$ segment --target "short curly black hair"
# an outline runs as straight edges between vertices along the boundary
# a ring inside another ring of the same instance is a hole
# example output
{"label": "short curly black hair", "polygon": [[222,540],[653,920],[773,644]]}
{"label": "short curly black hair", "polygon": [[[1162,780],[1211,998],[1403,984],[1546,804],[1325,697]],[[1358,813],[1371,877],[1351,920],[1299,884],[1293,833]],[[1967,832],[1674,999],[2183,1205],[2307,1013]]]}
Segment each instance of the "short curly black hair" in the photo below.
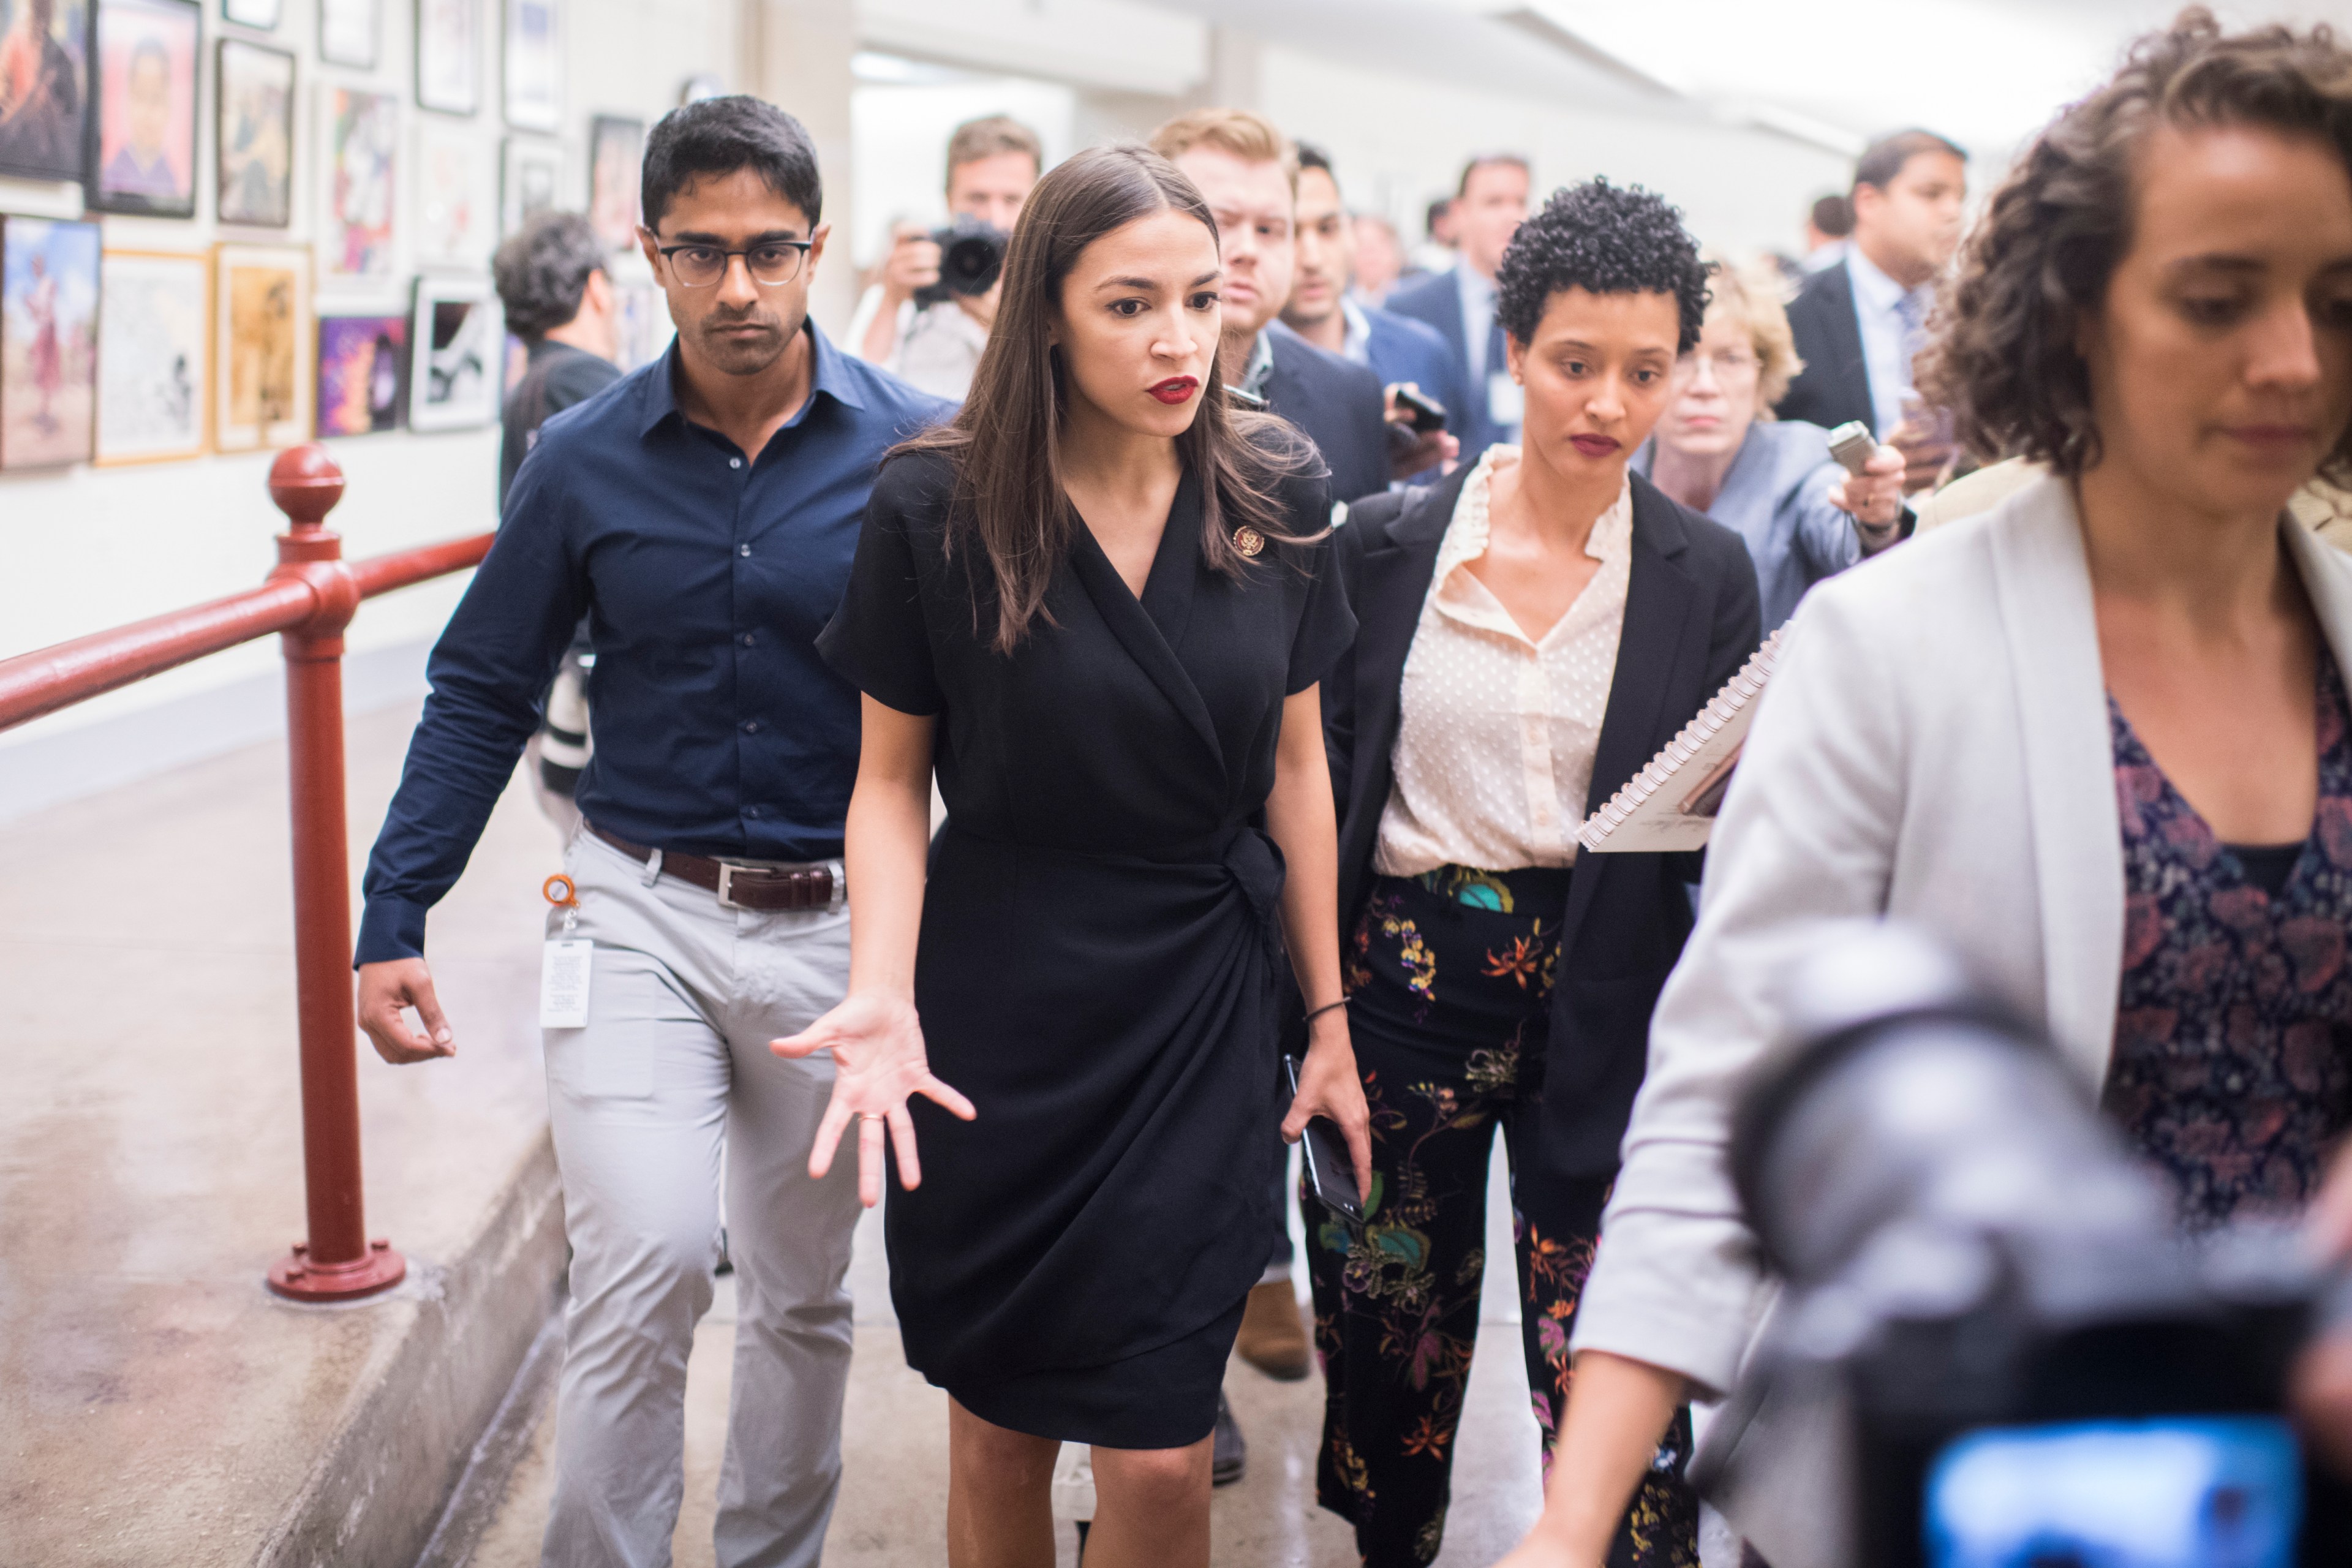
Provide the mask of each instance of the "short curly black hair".
{"label": "short curly black hair", "polygon": [[1690,351],[1701,333],[1708,299],[1709,267],[1700,258],[1698,243],[1685,227],[1681,210],[1640,186],[1617,187],[1598,177],[1586,184],[1557,190],[1539,212],[1522,224],[1503,257],[1497,274],[1496,319],[1510,336],[1523,345],[1530,342],[1554,293],[1579,287],[1594,293],[1656,292],[1673,295],[1679,310],[1678,353]]}

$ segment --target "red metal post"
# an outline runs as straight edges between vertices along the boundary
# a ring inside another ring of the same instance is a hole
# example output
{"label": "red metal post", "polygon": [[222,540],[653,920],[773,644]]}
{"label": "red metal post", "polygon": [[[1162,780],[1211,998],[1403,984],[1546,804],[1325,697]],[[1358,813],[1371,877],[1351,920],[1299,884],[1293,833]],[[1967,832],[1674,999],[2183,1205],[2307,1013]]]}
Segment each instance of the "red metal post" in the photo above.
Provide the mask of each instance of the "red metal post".
{"label": "red metal post", "polygon": [[287,672],[296,950],[308,1238],[269,1269],[269,1288],[300,1301],[350,1300],[387,1289],[404,1277],[405,1260],[385,1242],[366,1237],[363,1210],[347,851],[341,668],[344,629],[358,606],[362,585],[341,556],[341,538],[322,523],[343,492],[343,476],[322,447],[313,443],[284,452],[270,468],[270,494],[291,525],[278,539],[278,565],[271,580],[299,579],[312,589],[317,607],[310,619],[281,635]]}

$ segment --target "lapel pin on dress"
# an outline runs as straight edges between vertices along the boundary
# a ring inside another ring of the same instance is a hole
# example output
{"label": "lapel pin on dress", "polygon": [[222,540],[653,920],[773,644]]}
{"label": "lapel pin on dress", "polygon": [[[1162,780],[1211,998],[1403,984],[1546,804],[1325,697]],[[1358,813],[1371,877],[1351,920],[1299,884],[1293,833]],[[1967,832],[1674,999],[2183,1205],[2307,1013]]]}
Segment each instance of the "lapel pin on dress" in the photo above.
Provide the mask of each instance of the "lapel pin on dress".
{"label": "lapel pin on dress", "polygon": [[1234,544],[1244,558],[1255,558],[1262,552],[1265,544],[1265,537],[1252,526],[1244,525],[1235,530],[1234,536]]}

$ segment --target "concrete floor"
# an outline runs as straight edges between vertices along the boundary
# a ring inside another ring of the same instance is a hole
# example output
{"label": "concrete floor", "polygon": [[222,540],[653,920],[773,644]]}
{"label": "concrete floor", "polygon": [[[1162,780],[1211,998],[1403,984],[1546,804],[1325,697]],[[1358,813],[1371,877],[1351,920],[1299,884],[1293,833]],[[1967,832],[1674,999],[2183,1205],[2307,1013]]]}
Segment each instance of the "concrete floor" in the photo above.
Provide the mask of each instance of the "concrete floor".
{"label": "concrete floor", "polygon": [[[944,1559],[947,1398],[904,1365],[890,1303],[877,1208],[861,1224],[851,1273],[857,1306],[857,1335],[845,1427],[845,1475],[824,1552],[828,1568],[930,1568]],[[1235,1568],[1354,1568],[1359,1562],[1348,1527],[1314,1505],[1314,1458],[1321,1415],[1321,1382],[1278,1384],[1236,1361],[1227,1374],[1227,1394],[1251,1446],[1246,1479],[1214,1493],[1213,1560]],[[1455,1493],[1439,1568],[1489,1564],[1516,1543],[1539,1507],[1537,1426],[1529,1410],[1517,1345],[1516,1304],[1507,1274],[1490,1273],[1455,1468]],[[672,1547],[678,1568],[705,1568],[713,1563],[712,1529],[733,1345],[732,1279],[722,1277],[715,1304],[698,1334],[688,1373],[686,1500]],[[470,1568],[533,1568],[551,1488],[552,1421],[551,1409],[512,1479],[506,1499],[471,1560]],[[1490,1223],[1489,1257],[1509,1258],[1508,1212],[1498,1205]],[[1076,1563],[1075,1529],[1063,1524],[1057,1533],[1063,1568]]]}
{"label": "concrete floor", "polygon": [[[502,800],[467,875],[433,919],[431,942],[439,990],[460,1034],[456,1061],[394,1070],[362,1049],[360,1072],[370,1232],[389,1237],[412,1260],[411,1280],[387,1298],[344,1308],[296,1307],[266,1293],[264,1271],[304,1230],[284,752],[261,745],[0,826],[0,1563],[21,1565],[251,1563],[365,1385],[435,1287],[436,1260],[455,1258],[544,1138],[545,1107],[534,1010],[541,877],[558,865],[556,837],[519,787]],[[348,744],[352,887],[394,784],[416,708],[406,705],[354,720]]]}

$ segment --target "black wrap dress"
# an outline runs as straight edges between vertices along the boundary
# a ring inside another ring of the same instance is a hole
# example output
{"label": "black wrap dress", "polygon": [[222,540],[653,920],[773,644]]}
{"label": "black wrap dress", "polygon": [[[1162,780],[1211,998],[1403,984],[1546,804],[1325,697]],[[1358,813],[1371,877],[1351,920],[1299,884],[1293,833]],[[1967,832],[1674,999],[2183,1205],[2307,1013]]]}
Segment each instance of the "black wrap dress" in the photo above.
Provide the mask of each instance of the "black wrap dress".
{"label": "black wrap dress", "polygon": [[[1203,563],[1201,484],[1182,479],[1139,603],[1083,526],[1026,642],[1010,658],[989,647],[997,616],[984,557],[944,551],[950,460],[929,453],[890,461],[876,483],[845,602],[818,645],[834,668],[887,707],[938,718],[934,756],[949,819],[933,844],[917,957],[916,996],[932,1070],[975,1103],[970,1124],[918,1098],[912,1105],[924,1180],[912,1193],[891,1184],[886,1223],[895,1304],[909,1363],[986,1421],[1039,1436],[1131,1449],[1181,1447],[1206,1436],[1245,1296],[1265,1265],[1276,1158],[1280,854],[1262,828],[1285,699],[1315,684],[1353,636],[1353,619],[1328,568],[1328,546],[1267,544],[1237,582]],[[1318,532],[1328,510],[1324,480],[1301,477],[1281,489],[1293,532]]]}

